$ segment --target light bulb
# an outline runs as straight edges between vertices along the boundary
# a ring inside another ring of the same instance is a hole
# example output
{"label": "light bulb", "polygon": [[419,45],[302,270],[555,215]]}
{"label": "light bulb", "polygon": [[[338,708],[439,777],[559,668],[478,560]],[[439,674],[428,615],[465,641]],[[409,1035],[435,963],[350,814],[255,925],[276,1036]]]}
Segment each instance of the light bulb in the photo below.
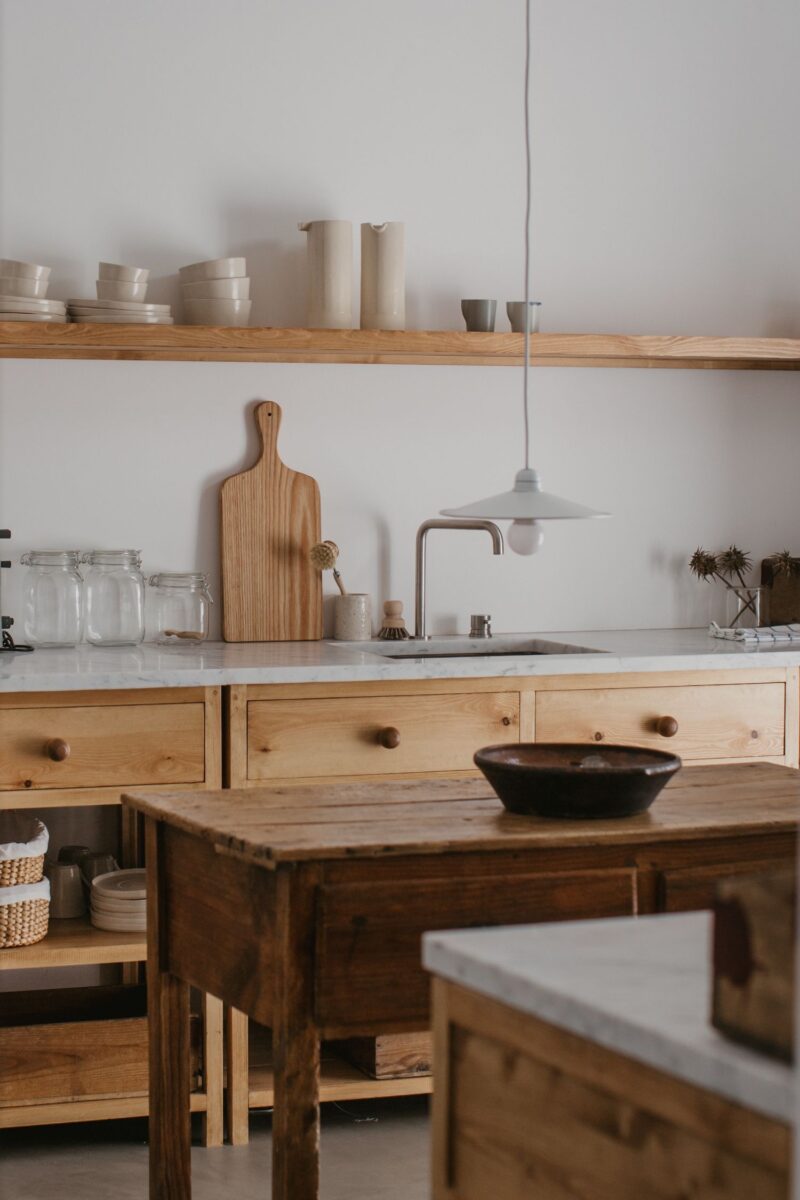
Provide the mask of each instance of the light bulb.
{"label": "light bulb", "polygon": [[508,532],[508,545],[513,552],[522,556],[530,556],[538,551],[544,541],[544,530],[541,522],[534,519],[518,519],[511,522]]}

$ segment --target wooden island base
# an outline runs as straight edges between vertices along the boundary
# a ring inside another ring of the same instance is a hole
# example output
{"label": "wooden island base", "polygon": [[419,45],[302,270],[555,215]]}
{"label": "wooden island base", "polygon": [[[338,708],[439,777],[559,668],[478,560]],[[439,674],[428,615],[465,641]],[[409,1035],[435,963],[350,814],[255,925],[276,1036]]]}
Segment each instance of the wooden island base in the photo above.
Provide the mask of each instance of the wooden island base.
{"label": "wooden island base", "polygon": [[788,1200],[790,1193],[791,1132],[788,1126],[485,996],[440,979],[434,979],[436,1083],[434,1110],[434,1200],[646,1200],[684,1200],[689,1196],[724,1196],[726,1200]]}

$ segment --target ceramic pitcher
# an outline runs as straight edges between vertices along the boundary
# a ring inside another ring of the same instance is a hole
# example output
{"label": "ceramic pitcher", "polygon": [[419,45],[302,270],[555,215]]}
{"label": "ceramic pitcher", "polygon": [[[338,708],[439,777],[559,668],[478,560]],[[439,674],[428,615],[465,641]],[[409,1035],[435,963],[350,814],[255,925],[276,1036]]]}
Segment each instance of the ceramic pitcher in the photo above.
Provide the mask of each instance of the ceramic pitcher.
{"label": "ceramic pitcher", "polygon": [[353,251],[351,222],[344,220],[324,220],[298,223],[298,229],[308,234],[308,272],[309,282],[308,325],[313,328],[353,328]]}
{"label": "ceramic pitcher", "polygon": [[361,224],[361,329],[401,330],[405,328],[405,289],[404,222],[386,222],[382,224]]}

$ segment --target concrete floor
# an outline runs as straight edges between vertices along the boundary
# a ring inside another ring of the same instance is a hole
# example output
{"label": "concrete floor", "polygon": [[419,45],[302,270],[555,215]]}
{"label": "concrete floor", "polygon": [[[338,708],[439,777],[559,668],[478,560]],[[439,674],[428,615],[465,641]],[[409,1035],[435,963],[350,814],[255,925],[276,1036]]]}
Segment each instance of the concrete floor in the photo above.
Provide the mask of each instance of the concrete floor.
{"label": "concrete floor", "polygon": [[[0,1200],[147,1200],[146,1123],[143,1119],[1,1131],[0,1136]],[[321,1200],[428,1200],[430,1195],[428,1101],[423,1097],[323,1106]],[[196,1145],[192,1150],[193,1200],[268,1200],[270,1172],[270,1115],[257,1113],[250,1115],[251,1143],[246,1147],[205,1150]]]}

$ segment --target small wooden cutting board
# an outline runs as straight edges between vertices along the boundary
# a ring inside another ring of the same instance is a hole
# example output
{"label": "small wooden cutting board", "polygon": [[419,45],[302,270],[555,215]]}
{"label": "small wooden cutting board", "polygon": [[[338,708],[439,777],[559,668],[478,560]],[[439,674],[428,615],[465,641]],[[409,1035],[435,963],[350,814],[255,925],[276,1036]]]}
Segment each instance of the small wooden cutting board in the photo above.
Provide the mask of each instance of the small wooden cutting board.
{"label": "small wooden cutting board", "polygon": [[322,638],[322,585],[320,572],[309,564],[308,555],[311,546],[320,540],[320,491],[314,478],[287,468],[278,457],[277,442],[282,408],[268,401],[257,406],[254,414],[262,442],[262,453],[252,468],[224,480],[220,494],[223,639],[230,642],[304,640]]}

